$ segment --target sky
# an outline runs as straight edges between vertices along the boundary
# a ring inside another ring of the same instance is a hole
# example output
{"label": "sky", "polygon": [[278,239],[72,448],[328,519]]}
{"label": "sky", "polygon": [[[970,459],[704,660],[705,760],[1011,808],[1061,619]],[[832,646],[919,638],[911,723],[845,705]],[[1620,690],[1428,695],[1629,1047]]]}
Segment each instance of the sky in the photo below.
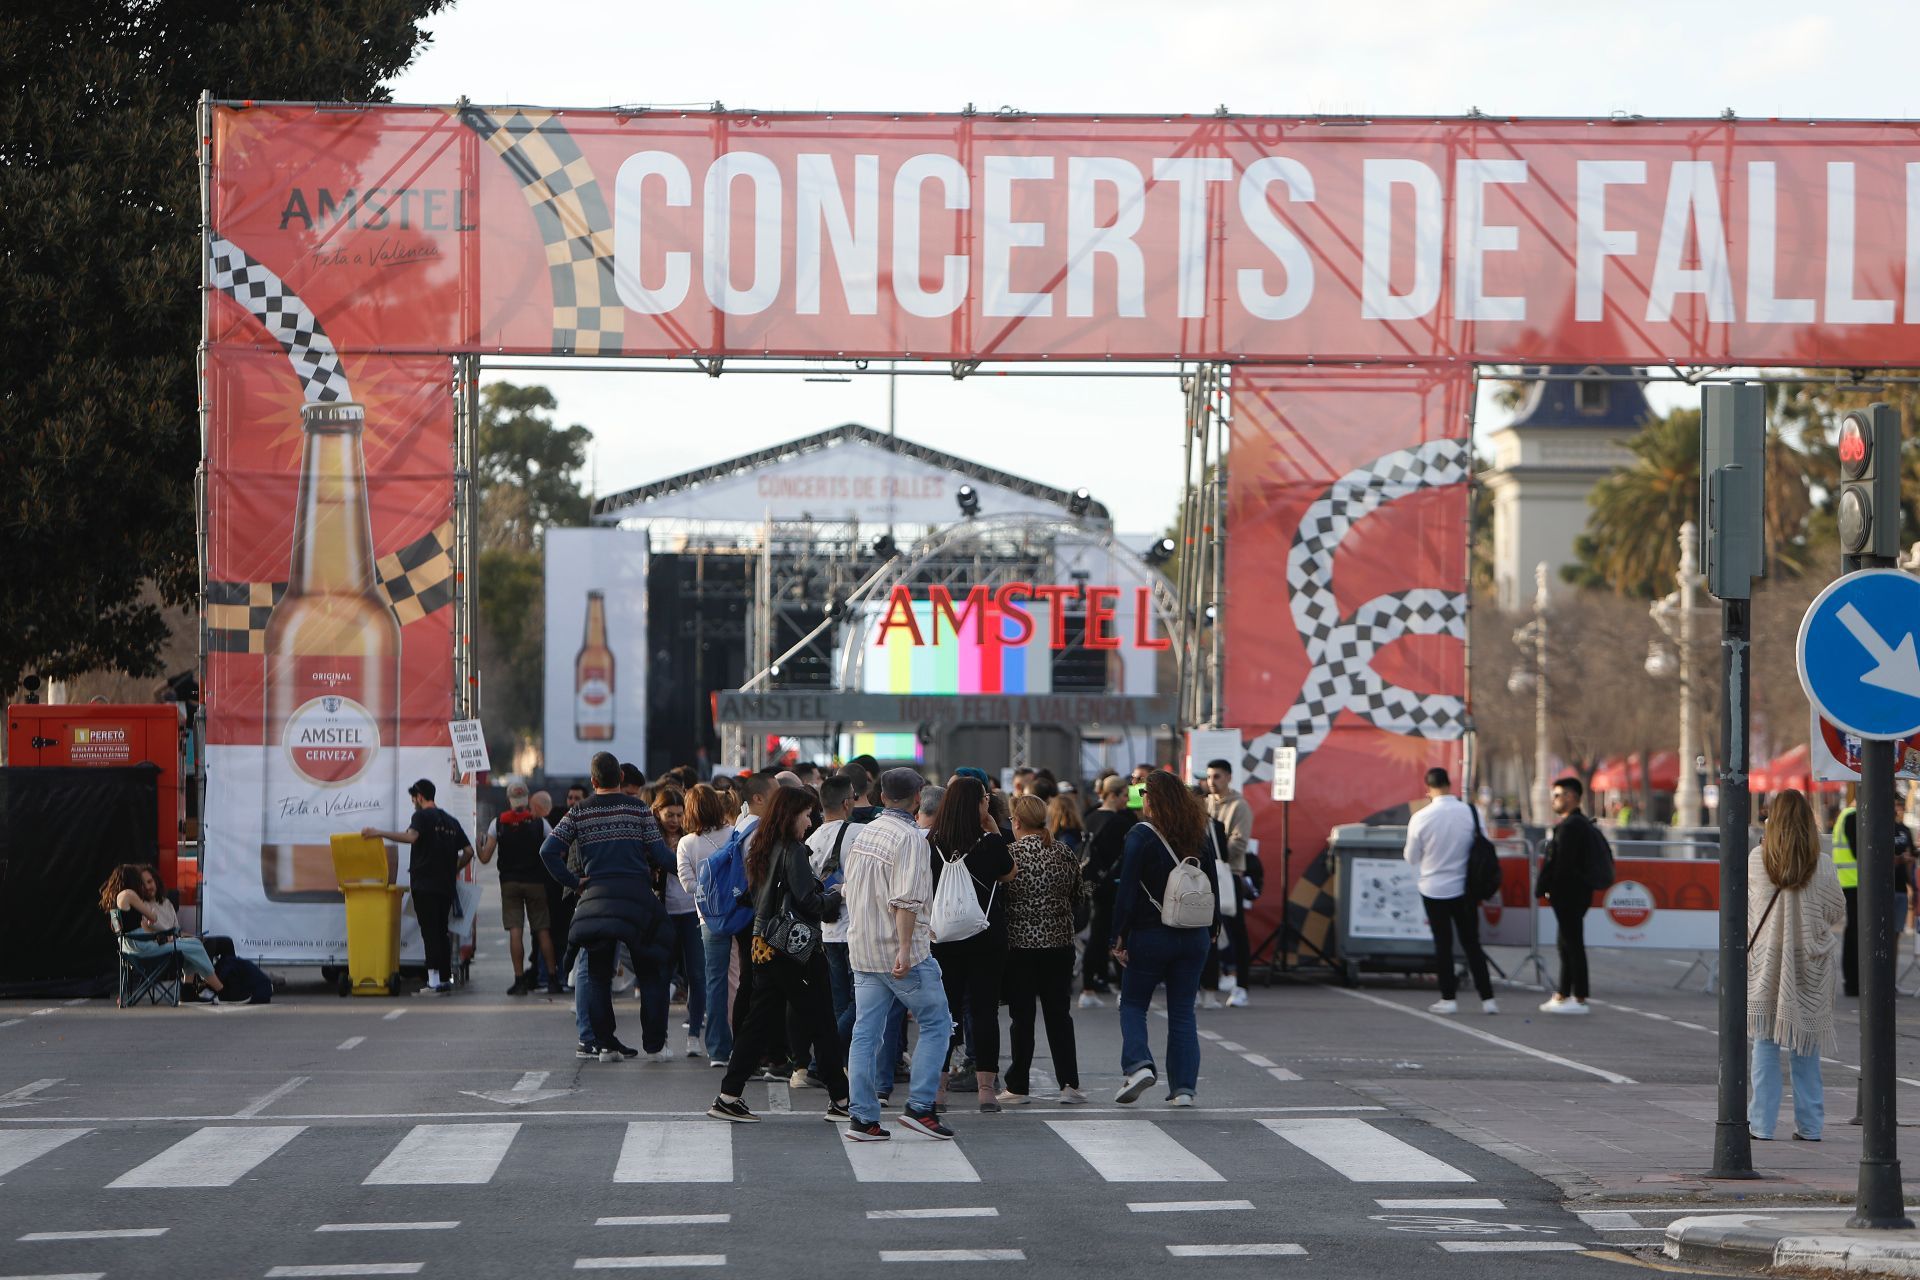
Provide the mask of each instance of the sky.
{"label": "sky", "polygon": [[[858,2],[643,5],[592,0],[462,0],[428,24],[434,43],[393,85],[396,102],[520,103],[559,107],[723,105],[731,109],[956,111],[968,105],[1038,112],[1194,112],[1368,114],[1638,115],[1880,118],[1920,116],[1920,80],[1911,75],[1911,51],[1920,40],[1920,4],[1831,0],[1815,13],[1805,3],[1591,0],[1342,0],[1099,0],[977,0],[963,7]],[[1109,506],[1121,531],[1154,531],[1168,524],[1179,503],[1182,401],[1174,378],[999,378],[900,377],[896,421],[901,436],[1065,489],[1086,487]],[[491,376],[552,387],[562,423],[583,423],[596,434],[589,479],[607,494],[853,420],[885,427],[888,379],[816,382],[773,376],[501,371]],[[1698,401],[1685,389],[1653,388],[1656,409]],[[1483,434],[1503,418],[1483,397],[1478,427]]]}

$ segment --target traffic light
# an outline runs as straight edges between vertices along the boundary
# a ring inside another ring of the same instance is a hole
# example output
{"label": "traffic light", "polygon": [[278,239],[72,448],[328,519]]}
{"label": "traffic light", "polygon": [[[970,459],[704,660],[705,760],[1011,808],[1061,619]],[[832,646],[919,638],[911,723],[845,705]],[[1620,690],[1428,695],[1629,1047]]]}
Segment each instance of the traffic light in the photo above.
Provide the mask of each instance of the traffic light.
{"label": "traffic light", "polygon": [[1843,477],[1836,511],[1843,554],[1896,558],[1900,553],[1900,468],[1901,426],[1898,411],[1886,403],[1877,402],[1864,409],[1849,410],[1841,419],[1838,448]]}
{"label": "traffic light", "polygon": [[1766,437],[1764,389],[1756,383],[1708,385],[1703,391],[1700,454],[1700,514],[1698,524],[1700,555],[1710,594],[1721,600],[1750,598],[1752,580],[1765,576],[1764,481]]}

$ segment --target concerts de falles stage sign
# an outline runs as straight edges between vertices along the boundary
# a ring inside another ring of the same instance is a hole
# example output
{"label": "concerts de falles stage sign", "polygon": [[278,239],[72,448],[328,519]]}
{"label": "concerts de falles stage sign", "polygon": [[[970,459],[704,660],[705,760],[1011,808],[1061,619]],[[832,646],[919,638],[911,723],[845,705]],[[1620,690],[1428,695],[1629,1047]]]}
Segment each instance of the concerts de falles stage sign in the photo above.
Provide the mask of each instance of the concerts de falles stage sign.
{"label": "concerts de falles stage sign", "polygon": [[[328,869],[316,861],[327,829],[405,825],[407,779],[446,776],[451,684],[452,409],[447,355],[480,353],[1007,360],[1228,360],[1236,368],[1225,617],[1226,712],[1257,775],[1275,744],[1301,752],[1293,831],[1317,833],[1405,800],[1427,764],[1452,760],[1465,724],[1467,406],[1475,362],[1864,366],[1920,364],[1920,135],[1911,123],[764,114],[221,103],[208,112],[207,356],[208,920],[274,959],[318,958],[338,928]],[[1259,831],[1277,840],[1277,819],[1251,787]]]}

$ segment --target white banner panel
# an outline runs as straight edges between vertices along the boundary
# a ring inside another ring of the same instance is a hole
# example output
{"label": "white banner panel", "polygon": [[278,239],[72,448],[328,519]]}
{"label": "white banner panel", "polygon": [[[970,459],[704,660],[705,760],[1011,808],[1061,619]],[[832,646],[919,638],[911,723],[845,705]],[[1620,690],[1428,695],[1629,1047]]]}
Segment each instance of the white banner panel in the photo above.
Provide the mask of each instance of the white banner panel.
{"label": "white banner panel", "polygon": [[545,630],[544,767],[549,775],[586,777],[591,755],[604,750],[644,768],[646,744],[647,636],[647,532],[607,528],[548,529],[545,544]]}

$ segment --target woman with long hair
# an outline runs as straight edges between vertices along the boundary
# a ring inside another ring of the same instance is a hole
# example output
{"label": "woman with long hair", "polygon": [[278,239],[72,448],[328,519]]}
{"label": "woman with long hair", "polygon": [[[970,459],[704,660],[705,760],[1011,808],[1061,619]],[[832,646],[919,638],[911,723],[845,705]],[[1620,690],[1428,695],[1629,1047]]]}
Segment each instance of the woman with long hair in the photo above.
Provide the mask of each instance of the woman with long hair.
{"label": "woman with long hair", "polygon": [[1841,943],[1847,908],[1831,858],[1820,850],[1818,830],[1806,796],[1791,788],[1774,796],[1761,845],[1749,855],[1748,1033],[1752,1041],[1752,1094],[1748,1111],[1749,1135],[1758,1140],[1772,1140],[1782,1099],[1781,1051],[1790,1054],[1796,1140],[1820,1141],[1824,1125],[1824,1101],[1819,1057],[1834,1048],[1835,962]]}
{"label": "woman with long hair", "polygon": [[1084,842],[1085,824],[1071,794],[1057,794],[1046,803],[1046,819],[1045,828],[1048,839],[1078,855]]}
{"label": "woman with long hair", "polygon": [[[712,1067],[724,1068],[732,1052],[731,974],[734,937],[715,931],[717,923],[700,918],[701,964],[703,987],[704,1046]],[[685,831],[676,848],[677,879],[690,900],[697,891],[699,867],[726,845],[733,832],[722,791],[705,784],[697,784],[684,795],[682,820]],[[689,1057],[696,1052],[692,1041],[702,1036],[702,1027],[689,1016]]]}
{"label": "woman with long hair", "polygon": [[100,891],[100,908],[116,917],[120,934],[127,938],[134,952],[143,958],[157,958],[177,949],[183,968],[202,982],[201,1002],[213,1003],[224,989],[204,944],[197,938],[183,936],[162,941],[157,935],[168,935],[177,931],[177,913],[160,889],[157,874],[144,865],[122,864],[112,872]]}
{"label": "woman with long hair", "polygon": [[[794,1010],[806,1026],[831,1101],[824,1118],[830,1123],[849,1120],[847,1078],[831,1001],[831,982],[825,954],[818,941],[821,925],[840,910],[840,894],[823,888],[810,867],[810,849],[804,844],[816,799],[803,787],[776,786],[747,848],[746,875],[756,902],[751,959],[754,970],[748,1013],[739,1030],[720,1092],[707,1111],[709,1117],[740,1123],[758,1122],[739,1095],[750,1075],[756,1070],[785,1010]],[[787,911],[814,930],[815,944],[804,962],[775,950],[769,940],[776,922]]]}
{"label": "woman with long hair", "polygon": [[943,874],[967,875],[989,926],[971,937],[943,942],[935,937],[930,950],[941,971],[955,1030],[949,1048],[949,1071],[943,1071],[937,1099],[944,1105],[954,1050],[964,1043],[971,1044],[980,1111],[999,1112],[999,1004],[1001,979],[1007,955],[1007,895],[999,886],[1015,878],[1016,868],[1007,841],[991,815],[986,787],[971,775],[957,774],[950,782],[928,831],[935,902]]}
{"label": "woman with long hair", "polygon": [[997,1096],[1003,1106],[1030,1102],[1029,1079],[1035,1047],[1036,1000],[1045,1023],[1061,1105],[1085,1104],[1087,1097],[1080,1091],[1076,1042],[1071,1009],[1076,906],[1087,898],[1076,853],[1048,835],[1049,805],[1032,793],[1014,798],[1010,807],[1015,839],[1009,850],[1018,871],[1008,890],[1008,949],[1005,984],[1011,1031],[1011,1055],[1005,1090]]}
{"label": "woman with long hair", "polygon": [[1200,1051],[1195,1006],[1201,977],[1220,921],[1216,896],[1211,924],[1199,927],[1171,927],[1161,920],[1169,872],[1186,859],[1197,859],[1209,885],[1218,884],[1216,860],[1204,805],[1172,773],[1155,769],[1145,781],[1141,821],[1128,831],[1116,884],[1111,957],[1122,966],[1120,1013],[1124,1081],[1115,1101],[1132,1104],[1158,1079],[1148,1039],[1147,1018],[1152,995],[1161,984],[1166,987],[1168,1100],[1172,1106],[1191,1106],[1197,1087]]}
{"label": "woman with long hair", "polygon": [[684,877],[687,864],[678,852],[686,836],[686,795],[676,786],[663,781],[653,796],[651,807],[668,846],[676,850],[676,873],[663,878],[668,927],[666,938],[662,939],[670,962],[678,961],[685,981],[688,1017],[686,1055],[699,1057],[707,998],[702,937],[696,903]]}

